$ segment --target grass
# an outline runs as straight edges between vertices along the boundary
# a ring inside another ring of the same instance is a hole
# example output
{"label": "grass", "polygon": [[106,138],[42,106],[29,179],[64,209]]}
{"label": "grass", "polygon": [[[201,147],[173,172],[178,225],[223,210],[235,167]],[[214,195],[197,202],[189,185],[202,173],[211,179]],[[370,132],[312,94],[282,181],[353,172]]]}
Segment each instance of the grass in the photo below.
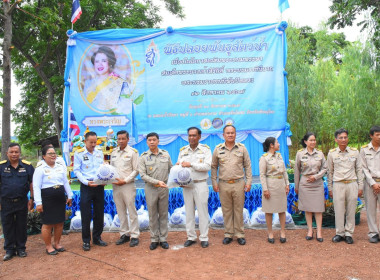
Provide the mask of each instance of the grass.
{"label": "grass", "polygon": [[[72,191],[79,191],[80,189],[80,183],[77,181],[75,181],[70,184]],[[112,189],[112,185],[107,185],[106,184],[105,189],[109,190]]]}

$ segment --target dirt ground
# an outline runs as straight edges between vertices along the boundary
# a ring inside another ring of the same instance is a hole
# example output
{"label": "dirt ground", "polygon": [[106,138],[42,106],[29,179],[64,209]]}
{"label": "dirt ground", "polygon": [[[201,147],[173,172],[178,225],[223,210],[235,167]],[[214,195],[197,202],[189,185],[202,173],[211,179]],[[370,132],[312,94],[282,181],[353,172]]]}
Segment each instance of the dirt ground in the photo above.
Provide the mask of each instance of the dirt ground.
{"label": "dirt ground", "polygon": [[[305,241],[306,229],[287,230],[287,243],[283,244],[279,243],[279,231],[274,232],[276,239],[275,244],[268,244],[265,230],[246,230],[247,245],[239,246],[235,239],[230,245],[222,245],[223,230],[210,229],[209,235],[210,247],[205,249],[201,248],[199,242],[188,248],[183,248],[183,244],[186,239],[186,232],[170,232],[168,239],[170,250],[165,250],[160,247],[153,251],[149,250],[149,232],[143,232],[140,237],[140,245],[131,249],[128,244],[116,246],[115,242],[119,237],[119,233],[103,233],[103,239],[110,244],[106,247],[92,246],[90,252],[84,252],[81,247],[81,233],[72,233],[62,238],[62,244],[68,250],[56,256],[48,256],[45,252],[44,244],[40,235],[30,236],[27,243],[27,249],[28,257],[24,258],[15,257],[11,260],[6,262],[0,261],[0,279],[7,279],[189,279],[347,279],[380,279],[380,244],[369,244],[367,237],[367,223],[364,210],[361,216],[361,223],[356,227],[354,237],[355,244],[349,245],[344,242],[336,244],[330,242],[335,233],[335,229],[323,229],[324,242],[320,243],[315,240]],[[2,248],[3,242],[2,238],[0,244]],[[1,258],[5,255],[2,250]]]}

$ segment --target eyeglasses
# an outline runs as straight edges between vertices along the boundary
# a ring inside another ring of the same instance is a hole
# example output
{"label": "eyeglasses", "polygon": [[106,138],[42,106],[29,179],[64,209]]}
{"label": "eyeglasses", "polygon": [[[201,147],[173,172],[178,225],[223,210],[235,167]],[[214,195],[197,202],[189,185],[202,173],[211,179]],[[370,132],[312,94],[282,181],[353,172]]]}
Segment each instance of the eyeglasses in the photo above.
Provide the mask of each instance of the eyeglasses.
{"label": "eyeglasses", "polygon": [[56,156],[58,154],[54,153],[47,153],[47,155],[52,156]]}

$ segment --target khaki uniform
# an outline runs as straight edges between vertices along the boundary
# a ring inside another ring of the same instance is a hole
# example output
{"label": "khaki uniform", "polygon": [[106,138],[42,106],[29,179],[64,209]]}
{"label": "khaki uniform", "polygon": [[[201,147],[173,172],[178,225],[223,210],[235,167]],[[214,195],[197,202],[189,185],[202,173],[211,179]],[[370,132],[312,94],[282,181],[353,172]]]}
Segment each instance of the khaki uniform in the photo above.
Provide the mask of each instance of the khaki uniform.
{"label": "khaki uniform", "polygon": [[[310,212],[325,212],[325,207],[324,188],[323,177],[327,170],[327,164],[323,152],[319,150],[315,149],[310,154],[306,148],[298,151],[296,155],[295,165],[294,169],[295,189],[298,190],[299,204],[299,210]],[[308,176],[314,175],[316,180],[313,182],[307,182]]]}
{"label": "khaki uniform", "polygon": [[[136,149],[127,146],[122,150],[118,147],[112,152],[110,164],[115,167],[119,175],[119,179],[125,180],[126,184],[122,185],[113,185],[113,196],[120,222],[120,235],[130,236],[133,238],[138,238],[140,233],[139,230],[138,217],[135,205],[136,191],[135,178],[138,174],[138,153]],[[130,222],[130,228],[129,225],[127,215],[127,210],[128,210]]]}
{"label": "khaki uniform", "polygon": [[358,189],[363,190],[363,177],[362,166],[358,149],[347,147],[343,152],[338,148],[330,150],[327,158],[328,172],[328,189],[333,191],[333,196],[335,215],[336,235],[345,236],[352,236],[355,226],[355,212],[357,203]]}
{"label": "khaki uniform", "polygon": [[[234,235],[238,238],[244,238],[244,231],[243,212],[245,197],[244,186],[252,184],[252,174],[251,163],[248,152],[244,145],[240,143],[235,143],[234,147],[230,150],[223,143],[216,146],[212,158],[211,171],[212,185],[219,185],[220,195],[220,200],[223,214],[225,231],[225,237],[232,238]],[[244,174],[246,178],[246,183],[244,180]],[[219,178],[219,182],[217,182],[217,177]]]}
{"label": "khaki uniform", "polygon": [[[266,153],[261,156],[259,163],[260,177],[263,192],[262,197],[262,211],[266,213],[281,213],[286,212],[287,208],[287,203],[286,186],[289,185],[288,177],[286,169],[285,164],[280,153]],[[264,196],[264,191],[269,190],[270,194],[270,198],[266,199]]]}
{"label": "khaki uniform", "polygon": [[363,171],[365,179],[364,184],[364,190],[367,214],[367,221],[369,229],[368,235],[370,238],[379,233],[379,229],[377,225],[377,205],[380,204],[380,194],[376,195],[373,192],[372,186],[375,184],[380,184],[380,147],[376,152],[371,142],[367,145],[363,146],[360,152],[360,156],[362,164]]}
{"label": "khaki uniform", "polygon": [[157,186],[159,181],[167,182],[169,173],[172,166],[172,164],[169,153],[166,150],[158,149],[158,153],[154,154],[149,150],[140,155],[138,169],[141,177],[145,182],[145,194],[149,216],[149,225],[151,238],[151,242],[165,242],[168,234],[168,204],[169,192],[168,188],[162,188]]}
{"label": "khaki uniform", "polygon": [[200,241],[208,241],[209,216],[208,211],[208,205],[209,189],[207,184],[208,172],[211,168],[211,150],[207,145],[199,144],[193,151],[189,145],[181,148],[178,158],[178,162],[191,162],[192,178],[194,183],[193,187],[183,187],[183,193],[185,205],[186,217],[186,231],[188,240],[196,241],[197,237],[195,230],[195,205],[198,211],[199,219]]}

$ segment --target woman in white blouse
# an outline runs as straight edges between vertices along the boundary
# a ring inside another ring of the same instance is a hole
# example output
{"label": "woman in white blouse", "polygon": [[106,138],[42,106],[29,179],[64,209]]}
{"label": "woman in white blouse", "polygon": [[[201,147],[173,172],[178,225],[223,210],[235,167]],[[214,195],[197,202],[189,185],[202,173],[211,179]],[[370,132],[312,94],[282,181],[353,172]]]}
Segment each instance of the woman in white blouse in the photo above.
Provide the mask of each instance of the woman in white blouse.
{"label": "woman in white blouse", "polygon": [[[36,206],[36,210],[41,213],[42,225],[41,233],[46,246],[46,253],[50,255],[55,255],[66,250],[60,245],[60,241],[63,229],[63,223],[65,219],[66,203],[70,208],[72,201],[73,193],[68,182],[66,171],[66,167],[56,162],[57,155],[53,147],[45,146],[42,150],[42,155],[44,162],[34,170],[33,183],[34,195]],[[51,241],[52,229],[54,229],[54,246]],[[67,194],[68,199],[65,198]]]}

